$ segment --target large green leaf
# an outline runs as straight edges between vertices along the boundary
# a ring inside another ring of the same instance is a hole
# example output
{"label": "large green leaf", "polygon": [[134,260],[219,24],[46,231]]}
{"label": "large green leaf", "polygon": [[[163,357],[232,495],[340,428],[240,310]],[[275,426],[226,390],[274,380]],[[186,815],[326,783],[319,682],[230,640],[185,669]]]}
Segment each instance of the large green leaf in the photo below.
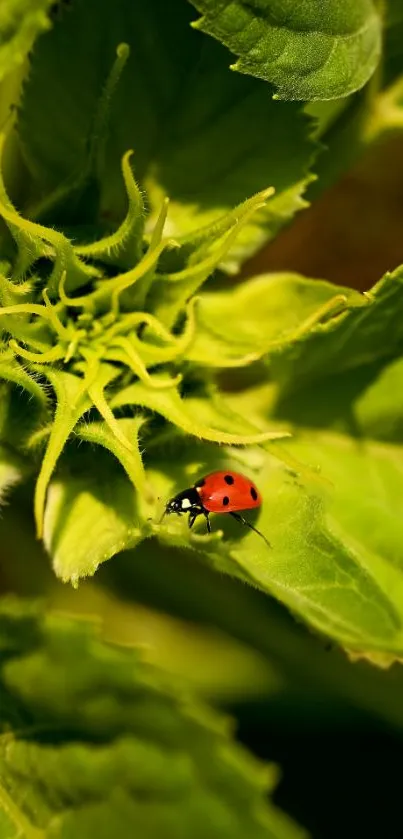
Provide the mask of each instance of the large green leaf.
{"label": "large green leaf", "polygon": [[[288,728],[291,718],[296,729],[305,723],[307,710],[312,725],[323,733],[324,720],[340,725],[341,716],[355,708],[362,722],[367,726],[368,714],[402,730],[403,726],[403,669],[398,666],[387,668],[372,667],[367,661],[352,661],[333,645],[332,651],[314,632],[302,631],[300,620],[296,621],[286,608],[254,587],[244,585],[224,574],[217,574],[194,554],[194,548],[162,549],[153,541],[146,553],[131,550],[101,568],[98,580],[118,593],[127,610],[135,599],[186,620],[196,621],[199,627],[214,626],[261,652],[282,680],[268,698],[266,709],[272,725],[276,727],[277,713],[280,724]],[[239,461],[237,466],[247,471],[247,463]],[[213,526],[218,527],[218,516]],[[189,461],[194,467],[196,459]]]}
{"label": "large green leaf", "polygon": [[403,360],[399,358],[381,370],[377,376],[377,371],[371,371],[363,387],[357,389],[357,395],[354,401],[353,410],[353,416],[359,430],[363,434],[374,439],[383,440],[391,442],[402,443],[403,436]]}
{"label": "large green leaf", "polygon": [[285,272],[263,275],[246,281],[236,287],[216,292],[201,292],[196,310],[197,328],[194,339],[185,355],[192,361],[219,368],[245,365],[269,353],[277,354],[310,334],[314,328],[349,307],[363,306],[363,298],[359,293],[318,280],[310,280],[299,275]]}
{"label": "large green leaf", "polygon": [[[182,0],[152,0],[143,6],[124,0],[111,4],[103,0],[76,0],[71,11],[38,43],[33,56],[31,73],[26,83],[19,119],[19,130],[28,164],[42,193],[59,188],[87,168],[88,144],[101,94],[119,44],[126,41],[132,50],[114,95],[110,117],[111,128],[108,142],[105,133],[106,158],[103,171],[93,175],[101,180],[101,216],[118,222],[125,212],[126,198],[119,171],[120,157],[133,147],[135,175],[147,190],[154,222],[164,195],[169,195],[168,235],[181,235],[215,219],[249,196],[273,185],[277,192],[269,207],[250,222],[237,248],[238,259],[250,253],[271,237],[304,205],[301,197],[310,178],[308,171],[315,147],[310,137],[310,120],[293,104],[272,102],[264,83],[228,72],[227,50],[190,28],[191,8]],[[69,205],[65,192],[58,213],[65,220]],[[89,224],[91,209],[87,203],[85,222]],[[82,221],[76,207],[73,223]]]}
{"label": "large green leaf", "polygon": [[329,375],[379,361],[385,362],[401,354],[403,346],[403,324],[401,315],[403,310],[403,267],[399,266],[395,271],[388,273],[368,292],[353,300],[353,306],[346,306],[344,311],[322,323],[314,324],[312,330],[306,330],[296,339],[283,346],[278,358],[273,358],[273,372],[289,390],[301,389],[306,383],[320,379],[327,379]]}
{"label": "large green leaf", "polygon": [[54,0],[7,0],[1,4],[0,13],[0,80],[17,66],[22,63],[32,47],[36,37],[51,26],[48,12]]}
{"label": "large green leaf", "polygon": [[294,427],[295,438],[286,448],[303,463],[319,470],[328,483],[327,487],[306,476],[299,480],[292,477],[288,469],[265,452],[222,452],[220,458],[204,449],[196,451],[193,458],[188,450],[177,456],[175,466],[168,462],[157,465],[153,481],[163,499],[169,497],[213,468],[226,468],[244,472],[256,480],[265,502],[258,516],[247,516],[271,542],[271,550],[258,535],[232,521],[229,516],[214,517],[212,536],[207,536],[202,522],[189,531],[184,520],[171,517],[155,528],[163,542],[196,550],[215,569],[239,578],[278,598],[303,620],[349,649],[375,656],[380,653],[399,658],[403,653],[403,571],[400,559],[401,526],[398,500],[401,494],[402,453],[400,447],[369,441],[357,441],[351,436],[322,431],[299,431]]}
{"label": "large green leaf", "polygon": [[251,4],[238,0],[189,0],[203,15],[195,26],[220,41],[239,57],[233,69],[259,77],[277,85],[279,97],[287,99],[323,100],[346,96],[359,89],[368,81],[377,66],[381,52],[382,22],[373,0],[329,0],[325,4],[320,0],[307,0],[303,3],[296,3],[292,0],[255,0]]}
{"label": "large green leaf", "polygon": [[215,292],[201,292],[196,314],[198,325],[194,339],[187,351],[187,358],[213,367],[241,366],[266,355],[272,378],[281,382],[284,389],[297,390],[309,383],[361,365],[378,362],[384,363],[400,354],[403,347],[402,293],[403,285],[403,270],[400,266],[394,272],[388,273],[369,291],[363,294],[344,287],[290,273],[274,273],[257,277],[243,283],[236,288]]}
{"label": "large green leaf", "polygon": [[187,351],[187,358],[200,364],[216,367],[241,366],[259,358],[266,356],[272,378],[279,380],[284,388],[291,391],[300,389],[315,380],[326,379],[332,374],[378,361],[384,363],[401,353],[403,346],[402,294],[403,286],[403,270],[400,266],[394,272],[389,273],[366,294],[318,280],[313,280],[291,273],[273,273],[248,280],[234,289],[201,293],[196,312],[198,324],[194,339]]}
{"label": "large green leaf", "polygon": [[0,750],[1,780],[0,808],[8,817],[2,822],[7,832],[10,820],[18,836],[89,837],[97,835],[102,839],[128,834],[153,839],[162,836],[172,839],[191,835],[198,839],[228,836],[232,839],[293,839],[303,834],[290,820],[263,798],[268,787],[273,785],[274,776],[230,740],[226,722],[179,691],[175,691],[158,670],[143,662],[138,652],[103,644],[85,624],[53,617],[39,618],[39,610],[11,602],[3,605],[0,620],[0,646],[3,655],[0,676],[2,697],[1,720],[6,732]]}

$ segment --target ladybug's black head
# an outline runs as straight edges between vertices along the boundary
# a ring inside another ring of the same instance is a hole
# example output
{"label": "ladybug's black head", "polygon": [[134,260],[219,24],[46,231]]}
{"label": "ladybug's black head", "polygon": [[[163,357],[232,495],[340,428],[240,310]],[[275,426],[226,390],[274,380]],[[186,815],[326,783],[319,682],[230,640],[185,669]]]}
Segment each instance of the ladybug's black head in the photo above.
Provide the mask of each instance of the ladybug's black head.
{"label": "ladybug's black head", "polygon": [[165,509],[165,514],[170,514],[174,513],[178,514],[190,512],[201,512],[203,508],[199,495],[196,489],[190,488],[179,493],[168,502]]}
{"label": "ladybug's black head", "polygon": [[181,502],[177,497],[173,497],[166,505],[165,512],[168,515],[174,513],[179,513],[182,511]]}

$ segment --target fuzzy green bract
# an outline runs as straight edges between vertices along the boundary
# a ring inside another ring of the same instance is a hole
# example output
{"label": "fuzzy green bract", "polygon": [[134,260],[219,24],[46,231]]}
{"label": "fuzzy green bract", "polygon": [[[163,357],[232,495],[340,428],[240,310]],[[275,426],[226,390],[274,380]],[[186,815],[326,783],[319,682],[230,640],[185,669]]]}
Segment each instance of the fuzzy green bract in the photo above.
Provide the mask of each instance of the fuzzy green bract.
{"label": "fuzzy green bract", "polygon": [[[63,234],[22,218],[13,207],[2,184],[0,212],[15,240],[14,285],[4,273],[0,278],[2,333],[10,338],[0,360],[3,379],[25,385],[26,374],[33,385],[26,388],[35,394],[37,388],[40,403],[39,426],[20,441],[20,448],[45,445],[35,491],[35,516],[38,534],[42,536],[47,487],[57,462],[70,436],[83,421],[87,438],[109,449],[118,458],[133,484],[148,500],[152,500],[152,488],[148,486],[140,453],[137,430],[145,423],[146,415],[138,414],[135,428],[127,418],[115,416],[111,404],[127,390],[131,393],[124,402],[132,412],[134,408],[150,408],[193,435],[220,443],[246,444],[283,436],[282,432],[259,433],[246,427],[222,431],[213,424],[199,422],[187,409],[184,377],[180,370],[195,331],[196,292],[226,253],[238,232],[256,210],[263,206],[272,193],[271,189],[245,202],[232,217],[223,218],[218,236],[216,227],[183,246],[164,235],[166,204],[162,205],[160,218],[149,240],[143,240],[145,212],[141,195],[134,180],[127,153],[122,165],[128,197],[128,215],[115,233],[89,245],[76,248]],[[176,270],[160,270],[160,260],[163,252],[176,249]],[[110,267],[131,254],[139,256],[128,270],[111,272]],[[35,274],[35,263],[39,257],[48,262],[42,279]],[[97,419],[92,436],[88,421],[93,411]],[[46,399],[46,388],[52,386],[53,399]],[[22,273],[25,281],[17,282]]]}
{"label": "fuzzy green bract", "polygon": [[[275,767],[261,765],[231,740],[228,722],[171,684],[167,676],[145,662],[138,650],[125,650],[102,643],[91,626],[54,617],[42,620],[39,608],[11,602],[2,606],[0,617],[0,684],[2,699],[2,734],[0,750],[1,783],[0,788],[0,835],[39,836],[65,838],[76,835],[84,839],[97,835],[105,837],[139,831],[144,838],[185,836],[242,839],[252,835],[260,839],[301,839],[305,834],[264,796],[276,783]],[[43,724],[45,714],[48,722],[46,735]]]}

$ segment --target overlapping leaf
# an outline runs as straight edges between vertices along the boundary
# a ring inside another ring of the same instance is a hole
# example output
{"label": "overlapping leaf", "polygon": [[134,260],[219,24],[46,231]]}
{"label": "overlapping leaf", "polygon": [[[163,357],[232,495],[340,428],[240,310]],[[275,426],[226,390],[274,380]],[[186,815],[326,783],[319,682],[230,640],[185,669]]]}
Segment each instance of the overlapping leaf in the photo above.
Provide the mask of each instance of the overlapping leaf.
{"label": "overlapping leaf", "polygon": [[382,24],[380,15],[373,0],[357,0],[353,5],[346,0],[331,0],[325,5],[317,0],[296,4],[291,0],[259,0],[253,3],[246,3],[241,0],[189,0],[203,15],[195,26],[220,41],[239,57],[233,69],[262,78],[276,85],[279,96],[286,99],[323,100],[346,96],[361,88],[372,75],[380,59]]}

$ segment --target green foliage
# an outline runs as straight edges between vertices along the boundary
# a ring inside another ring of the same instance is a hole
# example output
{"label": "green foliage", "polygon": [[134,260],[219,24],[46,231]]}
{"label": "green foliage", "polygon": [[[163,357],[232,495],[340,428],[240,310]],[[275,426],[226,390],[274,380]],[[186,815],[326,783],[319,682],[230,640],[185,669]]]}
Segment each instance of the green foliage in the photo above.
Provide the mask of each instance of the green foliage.
{"label": "green foliage", "polygon": [[[0,212],[14,237],[16,245],[16,271],[28,268],[39,254],[49,260],[45,287],[40,288],[38,278],[26,282],[22,293],[18,287],[13,300],[8,279],[3,277],[3,289],[10,291],[0,312],[12,337],[8,344],[13,353],[9,374],[9,350],[5,350],[4,379],[18,381],[15,369],[20,369],[19,384],[24,386],[27,369],[33,373],[31,393],[38,389],[44,404],[46,392],[34,381],[37,375],[51,384],[54,394],[53,406],[44,405],[40,423],[48,425],[48,438],[35,491],[35,515],[38,533],[42,535],[44,511],[48,484],[66,442],[82,417],[95,408],[104,425],[92,434],[91,441],[110,448],[120,461],[137,489],[144,492],[146,482],[137,436],[129,423],[116,418],[112,409],[113,403],[155,409],[174,424],[198,437],[225,443],[243,444],[283,436],[282,432],[244,433],[238,429],[226,433],[188,418],[186,404],[176,387],[183,378],[181,373],[174,374],[195,331],[193,300],[187,307],[187,319],[180,335],[171,331],[181,313],[186,311],[186,301],[205,280],[227,251],[234,238],[256,209],[263,206],[270,189],[238,208],[235,215],[221,221],[222,236],[215,226],[204,233],[202,244],[196,240],[182,246],[170,239],[163,239],[164,217],[135,266],[112,277],[99,266],[105,254],[109,264],[111,254],[142,253],[143,205],[138,198],[127,155],[123,160],[124,177],[128,190],[128,215],[111,243],[111,235],[87,247],[76,249],[63,234],[24,219],[14,209],[4,189]],[[171,247],[177,248],[176,260],[181,270],[159,272],[158,267],[161,253]],[[163,304],[161,294],[153,292],[152,286],[160,287],[162,283],[167,290]],[[36,430],[22,444],[29,448],[36,442]],[[74,296],[70,293],[84,286],[87,293]],[[139,327],[148,327],[144,338],[139,336]],[[139,380],[134,386],[123,386],[134,377]],[[164,390],[173,390],[172,397],[161,395]],[[98,261],[93,267],[87,259],[92,256]],[[113,553],[122,542],[113,540]],[[22,358],[25,369],[17,363]],[[166,373],[160,373],[166,363]],[[130,431],[129,438],[122,427]],[[95,571],[96,562],[89,565]]]}
{"label": "green foliage", "polygon": [[41,619],[39,608],[12,602],[3,605],[0,620],[0,646],[2,658],[0,677],[3,725],[7,726],[0,748],[1,783],[0,802],[6,813],[0,835],[7,836],[10,829],[23,837],[92,837],[94,832],[103,837],[138,831],[145,837],[212,836],[246,837],[251,835],[264,839],[296,839],[304,834],[269,802],[264,801],[264,793],[275,784],[275,772],[257,763],[243,749],[231,742],[228,722],[170,684],[167,676],[147,663],[137,650],[126,651],[100,642],[89,625],[56,618]]}
{"label": "green foliage", "polygon": [[[310,139],[310,123],[297,107],[271,103],[266,85],[228,72],[227,50],[190,29],[190,9],[184,0],[155,0],[145,5],[124,0],[112,3],[96,0],[75,0],[72,10],[55,25],[50,37],[41,38],[34,53],[30,75],[25,84],[19,123],[19,130],[28,167],[46,198],[35,207],[35,212],[76,227],[80,222],[98,227],[105,218],[119,220],[126,209],[118,163],[125,152],[134,147],[136,178],[146,191],[151,210],[147,228],[154,226],[164,196],[169,195],[168,235],[183,236],[221,217],[249,196],[273,185],[276,192],[269,206],[253,216],[232,248],[228,267],[234,271],[242,260],[269,239],[304,206],[302,196],[313,175],[308,171],[317,148]],[[105,112],[105,82],[109,75],[117,45],[126,41],[131,50],[111,104],[113,129],[99,137],[100,112]],[[96,18],[97,37],[87,37]]]}
{"label": "green foliage", "polygon": [[[339,283],[289,270],[267,272],[261,250],[364,152],[378,152],[390,137],[401,139],[403,91],[402,13],[398,0],[333,0],[329,2],[278,0],[170,0],[79,0],[31,3],[5,0],[0,11],[1,134],[0,139],[0,481],[2,561],[0,589],[45,596],[45,609],[27,601],[0,601],[0,776],[0,836],[57,837],[135,835],[181,839],[216,836],[292,838],[302,833],[265,798],[269,774],[231,739],[223,719],[187,695],[184,682],[203,694],[203,679],[243,698],[262,689],[273,704],[284,696],[286,728],[302,696],[312,707],[347,704],[401,730],[403,631],[402,561],[403,267],[386,262],[389,271],[364,293],[361,274],[352,288],[339,271]],[[228,516],[211,516],[211,535],[201,516],[189,530],[185,516],[163,516],[167,500],[216,468],[240,471],[255,480],[263,496],[263,506],[245,514],[272,545]],[[106,602],[110,647],[77,618],[77,612],[99,617]],[[321,635],[343,650],[326,659]],[[77,619],[55,618],[49,603]],[[294,254],[279,263],[294,267]],[[149,657],[139,650],[145,637]]]}
{"label": "green foliage", "polygon": [[381,19],[373,0],[358,0],[353,4],[346,0],[331,0],[325,4],[317,0],[296,4],[291,0],[261,0],[248,4],[238,0],[234,3],[228,0],[190,0],[203,16],[195,26],[226,44],[239,58],[232,69],[251,74],[271,82],[277,87],[279,97],[287,99],[324,100],[347,96],[362,87],[372,75],[378,63],[381,50]]}
{"label": "green foliage", "polygon": [[[34,505],[37,534],[43,536],[58,576],[74,584],[123,549],[131,548],[154,533],[165,543],[192,546],[212,565],[275,594],[304,619],[351,649],[400,655],[400,605],[382,600],[386,584],[375,572],[371,581],[360,570],[368,561],[352,555],[352,544],[329,528],[329,510],[346,506],[345,491],[339,478],[335,483],[326,452],[339,445],[328,433],[328,414],[321,424],[317,405],[313,408],[321,436],[307,447],[303,390],[331,373],[335,376],[398,356],[401,344],[401,269],[386,277],[368,295],[289,273],[252,278],[235,288],[203,286],[218,266],[232,266],[253,247],[270,218],[278,229],[280,205],[283,219],[290,217],[285,195],[299,190],[293,143],[305,165],[314,147],[299,130],[305,121],[292,105],[270,102],[263,84],[227,73],[224,50],[190,29],[187,5],[150,3],[135,52],[123,40],[129,30],[139,28],[138,7],[120,0],[111,15],[107,2],[98,8],[97,26],[107,40],[87,39],[92,13],[91,4],[76,0],[72,10],[59,16],[51,33],[40,40],[24,90],[18,125],[27,164],[44,195],[28,212],[38,218],[74,219],[75,238],[16,211],[1,181],[0,212],[15,243],[0,282],[5,346],[0,361],[8,402],[14,406],[16,384],[34,398],[29,423],[5,421],[4,436],[29,473],[37,472]],[[210,537],[188,532],[180,521],[159,524],[163,499],[194,480],[202,470],[241,462],[264,489],[265,508],[258,522],[274,541],[274,554],[252,534],[218,530]],[[228,168],[237,190],[226,193],[219,176],[208,177],[212,188],[208,200],[197,198],[189,182],[186,154],[200,183],[203,175],[188,129],[218,161],[216,135],[227,150],[228,132],[241,138],[234,122],[221,125],[206,145],[204,132],[211,124],[212,107],[220,113],[229,94],[232,105],[223,115],[242,114],[264,140],[268,171],[254,155],[252,163],[266,189],[233,208],[236,191],[255,184],[245,151],[231,143],[238,169]],[[151,34],[158,43],[168,30],[176,41],[167,72],[166,51],[159,53],[166,73],[156,65],[155,76],[161,85],[152,123],[136,118],[147,91],[139,84]],[[259,364],[262,385],[228,397],[219,385],[218,372]],[[116,155],[123,153],[120,183],[126,194],[126,216],[101,235],[100,223],[107,193],[116,193]],[[260,120],[262,111],[272,123],[271,140],[287,162],[287,181],[275,194],[267,180],[279,165],[278,153],[270,154]],[[149,152],[168,108],[175,132],[158,145],[159,165]],[[171,171],[174,216],[165,195],[171,184],[162,174],[161,165],[175,152],[182,164]],[[362,471],[349,430],[345,446],[346,470]],[[181,185],[192,193],[192,205],[180,203],[184,225],[174,223]],[[127,143],[136,139],[136,164],[146,195],[134,178]],[[74,41],[77,49],[65,97],[60,93]],[[336,567],[340,569],[340,599],[326,596]],[[181,111],[170,106],[184,86],[184,69],[194,81],[180,100]],[[227,447],[196,446],[193,455],[186,442],[188,436]],[[328,24],[342,26],[347,9],[336,9]],[[56,108],[48,111],[44,80],[48,78]],[[269,441],[292,434],[294,440],[285,448]],[[289,417],[286,402],[294,392],[300,394]],[[210,72],[216,80],[213,99],[206,91]],[[245,110],[253,96],[259,121]],[[45,119],[55,119],[44,137],[41,127]],[[230,446],[257,446],[245,455]],[[370,457],[385,462],[375,445]],[[271,522],[273,505],[279,505],[275,526]],[[356,9],[354,24],[368,11]],[[289,469],[298,475],[298,482],[289,481]],[[83,72],[91,56],[91,74]],[[164,456],[168,444],[175,458]],[[292,579],[290,555],[297,573]],[[289,510],[295,523],[290,531]]]}

